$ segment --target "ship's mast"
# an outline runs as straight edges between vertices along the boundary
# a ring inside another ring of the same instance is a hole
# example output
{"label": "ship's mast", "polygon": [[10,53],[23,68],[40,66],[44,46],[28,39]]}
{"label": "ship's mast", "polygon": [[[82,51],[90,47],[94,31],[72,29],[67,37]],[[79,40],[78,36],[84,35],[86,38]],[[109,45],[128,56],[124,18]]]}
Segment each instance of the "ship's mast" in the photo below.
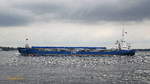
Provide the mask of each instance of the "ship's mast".
{"label": "ship's mast", "polygon": [[127,36],[127,31],[126,33],[123,27],[122,32],[122,37],[119,41],[118,39],[115,44],[116,44],[116,49],[120,50],[124,49],[127,50],[125,49],[130,49],[131,48],[130,43],[127,42],[125,38],[126,34]]}
{"label": "ship's mast", "polygon": [[25,48],[30,48],[28,40],[30,39],[26,38],[25,41],[26,41]]}
{"label": "ship's mast", "polygon": [[128,33],[123,30],[125,29],[122,29],[122,37],[121,42],[121,46],[123,49],[127,47],[126,46],[125,35]]}
{"label": "ship's mast", "polygon": [[130,49],[131,45],[130,47],[130,43],[127,42],[125,36],[126,38],[127,33],[124,29],[123,27],[122,31],[122,35],[121,44],[121,49]]}
{"label": "ship's mast", "polygon": [[125,38],[125,32],[123,27],[122,32],[122,39],[124,42]]}

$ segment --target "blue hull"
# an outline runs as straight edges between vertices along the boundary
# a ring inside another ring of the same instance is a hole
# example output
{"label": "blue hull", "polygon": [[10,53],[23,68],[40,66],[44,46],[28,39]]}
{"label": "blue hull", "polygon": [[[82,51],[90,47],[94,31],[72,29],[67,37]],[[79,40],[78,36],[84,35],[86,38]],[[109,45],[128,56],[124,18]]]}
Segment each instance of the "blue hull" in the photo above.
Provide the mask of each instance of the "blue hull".
{"label": "blue hull", "polygon": [[63,55],[67,56],[65,55],[72,56],[72,55],[79,56],[93,56],[96,55],[94,56],[101,55],[126,55],[131,56],[135,55],[135,50],[106,50],[94,52],[88,51],[79,51],[75,52],[67,51],[50,51],[42,50],[35,48],[18,48],[19,53],[24,56],[51,56],[55,55],[55,56],[59,55]]}

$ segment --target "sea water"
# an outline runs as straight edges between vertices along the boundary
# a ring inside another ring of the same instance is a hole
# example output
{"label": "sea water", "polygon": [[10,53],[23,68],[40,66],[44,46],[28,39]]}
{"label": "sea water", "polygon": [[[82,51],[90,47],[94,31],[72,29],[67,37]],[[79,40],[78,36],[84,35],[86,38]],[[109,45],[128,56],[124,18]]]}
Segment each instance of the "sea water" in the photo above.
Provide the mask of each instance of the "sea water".
{"label": "sea water", "polygon": [[65,56],[40,56],[36,57],[28,56],[22,56],[17,52],[19,51],[0,51],[0,84],[150,84],[150,52],[136,52],[135,56],[91,56],[87,57]]}

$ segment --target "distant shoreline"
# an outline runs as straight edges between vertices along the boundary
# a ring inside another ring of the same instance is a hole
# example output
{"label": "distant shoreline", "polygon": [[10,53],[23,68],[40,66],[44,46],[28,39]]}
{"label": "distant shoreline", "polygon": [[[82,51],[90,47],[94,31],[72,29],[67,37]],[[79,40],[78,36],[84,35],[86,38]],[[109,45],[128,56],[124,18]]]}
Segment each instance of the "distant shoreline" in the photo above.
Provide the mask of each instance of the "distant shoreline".
{"label": "distant shoreline", "polygon": [[8,51],[17,50],[17,48],[13,47],[0,47],[1,50],[4,51]]}
{"label": "distant shoreline", "polygon": [[150,49],[134,49],[132,50],[141,51],[150,51]]}

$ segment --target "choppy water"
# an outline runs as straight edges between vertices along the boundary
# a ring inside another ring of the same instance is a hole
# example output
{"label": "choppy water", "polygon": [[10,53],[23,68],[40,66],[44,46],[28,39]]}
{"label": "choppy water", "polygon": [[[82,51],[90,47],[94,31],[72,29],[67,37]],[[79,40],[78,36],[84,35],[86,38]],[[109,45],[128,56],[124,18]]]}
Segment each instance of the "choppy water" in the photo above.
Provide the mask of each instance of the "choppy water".
{"label": "choppy water", "polygon": [[150,52],[137,52],[135,56],[131,57],[123,56],[101,57],[70,57],[72,56],[64,57],[41,57],[43,56],[37,57],[28,57],[20,56],[17,51],[0,51],[0,84],[150,84]]}

